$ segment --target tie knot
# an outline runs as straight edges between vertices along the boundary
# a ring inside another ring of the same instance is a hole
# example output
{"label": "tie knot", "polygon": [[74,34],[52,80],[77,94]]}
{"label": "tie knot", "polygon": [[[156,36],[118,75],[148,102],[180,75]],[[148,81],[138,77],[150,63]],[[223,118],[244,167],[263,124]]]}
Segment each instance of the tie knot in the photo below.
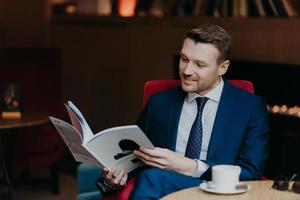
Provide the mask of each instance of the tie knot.
{"label": "tie knot", "polygon": [[208,99],[207,97],[197,97],[196,100],[198,108],[198,110],[202,110],[204,106]]}

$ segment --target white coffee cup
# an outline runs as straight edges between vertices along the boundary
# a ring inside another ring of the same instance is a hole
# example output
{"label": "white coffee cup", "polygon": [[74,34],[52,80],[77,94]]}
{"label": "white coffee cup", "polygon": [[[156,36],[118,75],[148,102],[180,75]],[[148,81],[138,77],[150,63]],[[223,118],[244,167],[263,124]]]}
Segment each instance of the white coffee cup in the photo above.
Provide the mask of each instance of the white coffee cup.
{"label": "white coffee cup", "polygon": [[239,177],[241,170],[242,169],[238,166],[234,165],[216,165],[212,167],[212,180],[209,184],[208,186],[211,188],[214,188],[215,190],[224,191],[234,191],[239,183]]}

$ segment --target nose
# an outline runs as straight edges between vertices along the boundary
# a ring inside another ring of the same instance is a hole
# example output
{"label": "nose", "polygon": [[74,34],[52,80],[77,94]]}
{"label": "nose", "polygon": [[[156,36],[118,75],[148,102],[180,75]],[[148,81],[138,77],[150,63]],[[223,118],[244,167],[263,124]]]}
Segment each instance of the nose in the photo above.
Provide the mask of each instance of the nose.
{"label": "nose", "polygon": [[191,75],[193,71],[192,68],[192,64],[193,63],[189,62],[188,63],[187,62],[183,71],[184,74],[187,75]]}

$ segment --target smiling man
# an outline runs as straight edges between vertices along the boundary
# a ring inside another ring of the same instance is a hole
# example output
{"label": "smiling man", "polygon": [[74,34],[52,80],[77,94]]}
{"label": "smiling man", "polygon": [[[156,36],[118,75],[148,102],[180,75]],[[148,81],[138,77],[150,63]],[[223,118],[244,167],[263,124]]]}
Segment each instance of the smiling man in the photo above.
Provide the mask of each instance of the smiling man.
{"label": "smiling man", "polygon": [[[208,24],[203,24],[194,27],[186,33],[181,51],[181,57],[179,67],[179,72],[181,80],[181,86],[152,96],[140,117],[138,124],[157,148],[153,149],[141,148],[134,152],[149,167],[138,174],[135,186],[130,199],[158,199],[172,192],[198,185],[204,180],[211,180],[211,166],[218,164],[226,164],[239,165],[241,169],[240,180],[252,180],[261,178],[267,155],[268,131],[268,117],[265,103],[260,97],[232,86],[222,77],[226,72],[230,64],[228,57],[231,40],[230,35],[220,26]],[[106,174],[107,182],[116,187],[123,186],[127,180],[127,176],[124,172],[113,169]]]}

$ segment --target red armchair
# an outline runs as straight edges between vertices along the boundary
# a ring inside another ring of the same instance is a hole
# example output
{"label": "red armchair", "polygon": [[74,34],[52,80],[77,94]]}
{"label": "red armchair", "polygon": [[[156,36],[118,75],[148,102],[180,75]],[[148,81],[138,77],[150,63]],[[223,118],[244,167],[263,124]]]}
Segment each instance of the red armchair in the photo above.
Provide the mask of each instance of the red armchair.
{"label": "red armchair", "polygon": [[[153,80],[145,83],[144,88],[143,105],[144,107],[147,103],[150,96],[156,93],[159,93],[167,90],[173,88],[180,86],[180,80]],[[127,200],[129,197],[132,190],[134,186],[135,181],[135,177],[128,182],[127,186],[116,195],[110,196],[106,196],[102,199],[107,200]],[[243,89],[251,93],[254,93],[254,87],[252,83],[252,82],[244,80],[229,80],[229,83],[235,86],[236,87]]]}

